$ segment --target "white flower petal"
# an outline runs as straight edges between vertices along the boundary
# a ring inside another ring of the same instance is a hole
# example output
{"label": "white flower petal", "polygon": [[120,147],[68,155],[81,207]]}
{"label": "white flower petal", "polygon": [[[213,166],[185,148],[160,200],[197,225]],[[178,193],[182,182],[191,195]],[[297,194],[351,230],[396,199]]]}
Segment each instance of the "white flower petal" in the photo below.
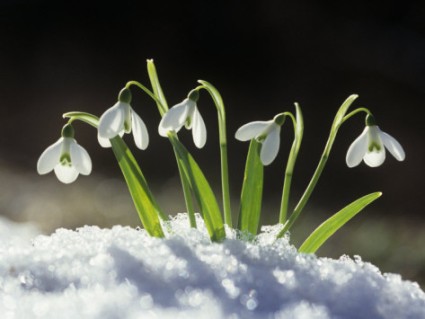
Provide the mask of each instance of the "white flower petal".
{"label": "white flower petal", "polygon": [[59,164],[55,166],[54,171],[59,181],[63,182],[61,183],[69,184],[75,181],[79,175],[78,171],[72,166]]}
{"label": "white flower petal", "polygon": [[247,141],[252,139],[264,132],[271,123],[275,123],[272,121],[254,121],[244,125],[237,130],[235,134],[235,138],[238,140],[243,141]]}
{"label": "white flower petal", "polygon": [[51,145],[43,152],[38,160],[37,165],[37,170],[39,174],[46,174],[52,171],[59,162],[61,154],[63,140],[62,136],[58,141]]}
{"label": "white flower petal", "polygon": [[206,141],[207,135],[206,127],[202,117],[198,110],[196,106],[195,106],[192,117],[193,126],[192,127],[192,134],[195,145],[199,148],[201,148],[205,145]]}
{"label": "white flower petal", "polygon": [[268,165],[273,162],[273,161],[276,157],[278,153],[280,144],[280,126],[274,123],[271,125],[275,126],[271,129],[270,129],[269,133],[262,144],[260,155],[260,158],[264,166]]}
{"label": "white flower petal", "polygon": [[394,138],[388,134],[384,132],[381,132],[381,139],[385,146],[392,155],[399,161],[403,161],[405,158],[405,153],[402,147],[398,141]]}
{"label": "white flower petal", "polygon": [[378,151],[375,150],[371,152],[366,152],[366,153],[363,159],[366,164],[371,167],[377,167],[381,165],[385,160],[386,156],[385,148],[382,146],[380,150]]}
{"label": "white flower petal", "polygon": [[143,121],[133,109],[132,112],[132,131],[134,139],[136,145],[139,149],[144,150],[146,149],[149,143],[149,137],[147,129],[145,124]]}
{"label": "white flower petal", "polygon": [[346,162],[348,167],[354,167],[358,165],[359,165],[366,153],[368,145],[368,135],[369,127],[366,127],[360,136],[356,138],[356,139],[350,146],[347,152],[346,158]]}
{"label": "white flower petal", "polygon": [[101,147],[106,148],[110,148],[112,146],[110,142],[110,139],[101,137],[98,133],[97,139],[98,137],[98,141],[101,146]]}
{"label": "white flower petal", "polygon": [[71,143],[70,147],[71,163],[74,168],[80,173],[84,175],[88,175],[91,173],[92,167],[92,163],[89,155],[85,149],[81,146],[74,140]]}
{"label": "white flower petal", "polygon": [[114,137],[124,131],[125,111],[125,107],[124,109],[126,103],[121,102],[117,102],[114,106],[110,108],[100,117],[98,131],[99,136],[104,139],[110,139]]}
{"label": "white flower petal", "polygon": [[[110,140],[111,139],[101,137],[99,134],[97,136],[99,144],[103,147],[105,148],[109,148],[112,147]],[[119,134],[120,138],[121,137],[124,135],[124,131],[121,131]]]}
{"label": "white flower petal", "polygon": [[161,136],[166,137],[169,131],[173,131],[178,132],[185,123],[186,119],[187,120],[190,103],[195,103],[189,99],[185,99],[184,101],[176,105],[169,109],[167,113],[165,113],[160,122],[158,130]]}

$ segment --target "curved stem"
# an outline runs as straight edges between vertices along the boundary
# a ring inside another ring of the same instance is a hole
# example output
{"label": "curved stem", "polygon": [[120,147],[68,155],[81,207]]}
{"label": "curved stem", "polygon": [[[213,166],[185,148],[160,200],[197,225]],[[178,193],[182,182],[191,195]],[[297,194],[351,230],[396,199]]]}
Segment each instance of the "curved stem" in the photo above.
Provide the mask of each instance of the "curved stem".
{"label": "curved stem", "polygon": [[309,199],[323,171],[327,161],[338,131],[341,125],[350,117],[364,109],[360,108],[352,112],[346,116],[346,113],[351,105],[358,96],[356,95],[352,95],[346,99],[339,109],[336,115],[331,129],[330,134],[321,157],[317,167],[304,193],[295,208],[292,214],[286,222],[283,228],[276,237],[278,238],[282,237],[292,226],[302,211]]}
{"label": "curved stem", "polygon": [[153,99],[156,103],[160,113],[162,117],[165,112],[166,112],[166,109],[162,102],[155,96],[155,94],[139,82],[137,81],[130,81],[126,83],[125,87],[128,89],[133,85],[136,86],[142,90]]}
{"label": "curved stem", "polygon": [[372,114],[369,109],[362,107],[363,108],[358,108],[354,110],[348,114],[344,116],[341,122],[341,124],[343,123],[350,118],[355,115],[361,112],[365,112],[367,114],[372,115]]}
{"label": "curved stem", "polygon": [[229,184],[228,163],[227,142],[226,123],[225,108],[221,96],[215,87],[206,81],[201,80],[197,81],[202,84],[196,88],[197,90],[204,89],[209,93],[217,109],[218,117],[219,137],[220,149],[221,169],[222,191],[223,204],[224,218],[225,223],[230,227],[232,227],[232,217],[230,195]]}
{"label": "curved stem", "polygon": [[281,204],[279,218],[279,222],[283,224],[286,220],[288,211],[289,199],[292,180],[293,173],[296,161],[300,147],[303,135],[304,125],[302,114],[298,103],[295,103],[297,118],[296,120],[291,112],[285,112],[284,114],[290,117],[292,120],[294,131],[294,140],[290,152],[287,163],[282,194]]}

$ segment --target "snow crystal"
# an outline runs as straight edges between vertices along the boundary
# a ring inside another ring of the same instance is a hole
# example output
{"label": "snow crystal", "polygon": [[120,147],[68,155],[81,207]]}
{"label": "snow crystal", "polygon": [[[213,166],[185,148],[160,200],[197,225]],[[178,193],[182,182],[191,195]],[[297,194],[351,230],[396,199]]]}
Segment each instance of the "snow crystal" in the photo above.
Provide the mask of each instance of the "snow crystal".
{"label": "snow crystal", "polygon": [[[171,221],[163,224],[168,238],[160,239],[149,237],[144,230],[118,226],[108,229],[86,226],[75,231],[60,229],[50,236],[38,235],[35,229],[29,226],[19,226],[0,219],[0,313],[2,319],[52,318],[100,318],[104,319],[121,318],[230,318],[315,319],[394,318],[425,319],[425,294],[416,283],[404,281],[396,274],[381,274],[378,268],[358,257],[352,259],[344,255],[338,260],[297,253],[296,249],[290,245],[288,236],[274,241],[274,236],[281,228],[277,226],[263,228],[263,233],[254,239],[227,229],[228,238],[221,243],[211,243],[202,220],[198,218],[198,229],[190,229],[186,214],[180,214]],[[244,237],[246,242],[237,238]]]}

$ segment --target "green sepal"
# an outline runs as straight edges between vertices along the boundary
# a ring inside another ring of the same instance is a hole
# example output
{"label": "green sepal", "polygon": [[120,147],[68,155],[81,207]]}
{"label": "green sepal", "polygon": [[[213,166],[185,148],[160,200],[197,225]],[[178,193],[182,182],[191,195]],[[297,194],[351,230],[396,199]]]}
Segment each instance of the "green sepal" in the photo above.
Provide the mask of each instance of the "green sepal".
{"label": "green sepal", "polygon": [[247,231],[255,236],[258,231],[258,227],[260,219],[262,202],[264,166],[262,164],[260,156],[261,143],[258,143],[254,138],[250,144],[246,163],[241,195],[238,223],[238,228],[242,231]]}
{"label": "green sepal", "polygon": [[375,192],[360,198],[350,204],[335,214],[324,222],[312,232],[308,238],[304,242],[299,249],[299,252],[304,253],[315,253],[323,244],[327,240],[339,229],[361,211],[370,204],[383,194],[380,192]]}

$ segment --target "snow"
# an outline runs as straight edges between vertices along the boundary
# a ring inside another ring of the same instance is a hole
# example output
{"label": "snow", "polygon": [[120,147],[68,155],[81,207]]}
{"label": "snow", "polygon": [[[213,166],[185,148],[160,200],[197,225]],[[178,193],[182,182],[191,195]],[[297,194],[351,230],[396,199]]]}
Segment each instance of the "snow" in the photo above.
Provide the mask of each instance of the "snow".
{"label": "snow", "polygon": [[274,241],[272,236],[279,230],[278,226],[264,228],[265,233],[252,242],[238,240],[234,232],[227,230],[228,239],[221,243],[211,243],[199,218],[199,230],[189,228],[186,215],[180,213],[171,222],[166,224],[167,239],[150,238],[144,230],[120,226],[105,230],[94,226],[86,226],[75,230],[59,229],[50,236],[37,234],[37,230],[29,225],[18,225],[0,219],[0,313],[2,319],[15,318],[98,318],[106,319],[119,318],[238,318],[309,319],[400,318],[425,319],[425,294],[416,283],[404,281],[396,274],[382,274],[376,266],[362,261],[360,257],[351,258],[344,256],[337,260],[300,254],[290,245],[288,237]]}

